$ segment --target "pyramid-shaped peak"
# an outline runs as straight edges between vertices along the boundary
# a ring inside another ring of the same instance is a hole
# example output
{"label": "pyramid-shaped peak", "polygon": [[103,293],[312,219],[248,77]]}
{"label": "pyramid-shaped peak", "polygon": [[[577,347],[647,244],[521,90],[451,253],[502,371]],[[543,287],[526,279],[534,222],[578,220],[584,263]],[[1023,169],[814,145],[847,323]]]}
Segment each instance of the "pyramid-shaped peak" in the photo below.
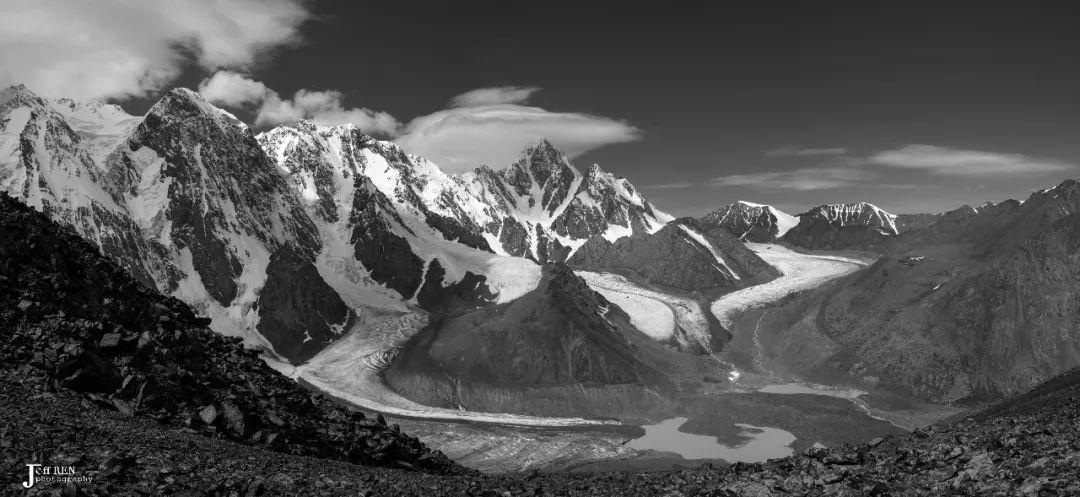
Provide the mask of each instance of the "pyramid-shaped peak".
{"label": "pyramid-shaped peak", "polygon": [[533,147],[534,149],[539,150],[545,150],[549,149],[553,150],[557,150],[555,146],[547,139],[542,137]]}
{"label": "pyramid-shaped peak", "polygon": [[541,158],[548,162],[555,162],[566,157],[564,153],[555,147],[550,141],[545,138],[541,138],[540,140],[526,147],[523,152],[523,156],[533,158]]}
{"label": "pyramid-shaped peak", "polygon": [[163,99],[171,99],[189,102],[194,105],[198,106],[201,111],[208,112],[220,111],[221,110],[211,104],[197,92],[187,88],[180,87],[169,91]]}
{"label": "pyramid-shaped peak", "polygon": [[236,125],[245,129],[247,127],[232,114],[211,104],[195,91],[181,87],[169,91],[148,111],[147,116],[154,116],[163,120],[182,119],[190,119],[205,116],[221,122]]}
{"label": "pyramid-shaped peak", "polygon": [[543,184],[552,176],[563,176],[570,177],[575,176],[577,172],[570,162],[568,157],[556,148],[547,139],[542,139],[534,144],[526,147],[521,157],[511,169],[516,168],[530,171],[535,180]]}

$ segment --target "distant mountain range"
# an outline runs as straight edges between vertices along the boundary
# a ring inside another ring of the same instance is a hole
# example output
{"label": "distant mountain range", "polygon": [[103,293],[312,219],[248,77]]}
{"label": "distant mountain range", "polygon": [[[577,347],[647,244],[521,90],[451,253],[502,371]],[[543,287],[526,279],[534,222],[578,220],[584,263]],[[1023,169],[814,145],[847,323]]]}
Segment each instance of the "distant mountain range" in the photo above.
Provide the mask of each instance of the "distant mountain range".
{"label": "distant mountain range", "polygon": [[60,222],[70,224],[145,284],[180,298],[214,320],[211,327],[292,360],[307,359],[350,327],[353,308],[368,306],[403,310],[411,305],[432,310],[458,301],[507,302],[528,292],[539,278],[541,262],[564,259],[594,235],[609,240],[657,231],[673,218],[653,207],[628,181],[593,166],[583,173],[546,140],[526,150],[517,162],[499,171],[484,167],[460,176],[445,174],[429,161],[364,134],[351,125],[328,127],[302,122],[256,135],[236,118],[186,89],[171,90],[142,117],[129,116],[116,106],[62,99],[50,102],[17,85],[0,92],[0,183],[4,190]]}
{"label": "distant mountain range", "polygon": [[[869,204],[821,206],[799,215],[799,224],[776,240],[802,248],[871,251],[882,255],[873,266],[796,297],[794,301],[769,314],[759,326],[784,346],[777,353],[791,364],[802,363],[800,374],[812,376],[836,368],[847,371],[852,381],[881,382],[897,390],[936,402],[981,401],[1019,393],[1080,363],[1080,270],[1080,182],[1068,180],[1057,186],[1033,193],[1027,200],[966,206],[941,214],[893,216]],[[806,344],[837,351],[828,356],[806,357]]]}

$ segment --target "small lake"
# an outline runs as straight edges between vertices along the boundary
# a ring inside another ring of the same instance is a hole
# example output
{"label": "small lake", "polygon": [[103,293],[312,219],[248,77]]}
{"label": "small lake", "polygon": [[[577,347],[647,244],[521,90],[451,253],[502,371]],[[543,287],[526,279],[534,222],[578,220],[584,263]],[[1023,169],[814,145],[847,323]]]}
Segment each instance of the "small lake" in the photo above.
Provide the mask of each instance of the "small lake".
{"label": "small lake", "polygon": [[644,425],[645,435],[628,443],[629,447],[640,450],[648,449],[676,453],[687,459],[721,459],[731,462],[758,462],[791,455],[793,451],[790,445],[797,437],[784,430],[767,427],[762,427],[741,423],[735,425],[742,429],[741,436],[750,437],[748,441],[736,446],[729,446],[719,443],[716,437],[685,433],[678,430],[689,419],[682,417],[677,417],[652,425]]}

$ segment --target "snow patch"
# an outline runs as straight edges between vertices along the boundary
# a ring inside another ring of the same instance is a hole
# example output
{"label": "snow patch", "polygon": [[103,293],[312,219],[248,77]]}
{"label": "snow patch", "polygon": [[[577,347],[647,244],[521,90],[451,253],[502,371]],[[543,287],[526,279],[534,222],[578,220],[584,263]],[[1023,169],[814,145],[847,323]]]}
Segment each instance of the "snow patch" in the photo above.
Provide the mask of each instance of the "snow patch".
{"label": "snow patch", "polygon": [[799,221],[798,217],[790,215],[771,206],[766,207],[776,219],[776,226],[777,230],[776,237],[778,238],[783,236],[794,227],[798,225]]}

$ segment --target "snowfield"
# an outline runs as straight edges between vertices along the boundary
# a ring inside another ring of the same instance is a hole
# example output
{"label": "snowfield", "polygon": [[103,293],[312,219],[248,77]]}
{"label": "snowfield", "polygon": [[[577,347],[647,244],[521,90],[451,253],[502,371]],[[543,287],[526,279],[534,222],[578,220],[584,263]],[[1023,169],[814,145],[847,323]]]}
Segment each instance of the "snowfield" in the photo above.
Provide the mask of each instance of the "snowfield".
{"label": "snowfield", "polygon": [[[630,316],[632,324],[645,334],[658,341],[668,341],[675,337],[681,347],[686,347],[691,339],[708,351],[711,340],[708,319],[700,305],[695,301],[650,290],[634,284],[624,277],[616,274],[584,271],[574,271],[577,275],[583,278],[590,287],[621,308]],[[676,336],[676,327],[680,328],[685,333]]]}
{"label": "snowfield", "polygon": [[818,287],[827,282],[853,272],[867,265],[866,262],[844,257],[799,253],[777,244],[747,242],[746,246],[758,254],[761,258],[781,272],[782,276],[767,283],[746,288],[723,296],[713,302],[710,309],[721,325],[730,330],[736,317],[744,311],[779,300],[790,294]]}
{"label": "snowfield", "polygon": [[591,420],[582,418],[553,418],[528,416],[504,413],[488,413],[430,407],[406,399],[389,388],[382,379],[381,373],[392,359],[397,347],[423,327],[427,321],[426,315],[414,312],[401,314],[373,310],[360,312],[360,318],[352,330],[304,364],[294,367],[275,365],[280,371],[294,379],[302,379],[326,394],[367,409],[392,415],[440,421],[467,421],[507,425],[557,427],[621,424],[614,421]]}

